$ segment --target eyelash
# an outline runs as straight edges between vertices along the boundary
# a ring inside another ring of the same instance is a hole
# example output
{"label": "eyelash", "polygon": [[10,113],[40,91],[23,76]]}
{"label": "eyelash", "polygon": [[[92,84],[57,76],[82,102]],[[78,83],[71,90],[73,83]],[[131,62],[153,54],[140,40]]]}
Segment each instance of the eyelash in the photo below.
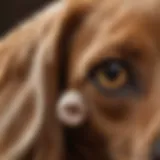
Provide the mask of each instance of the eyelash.
{"label": "eyelash", "polygon": [[[99,91],[105,95],[110,96],[127,96],[133,93],[137,93],[139,91],[139,87],[137,78],[138,78],[134,69],[134,68],[128,61],[120,59],[106,59],[106,60],[94,67],[89,72],[88,76],[89,80],[92,84],[92,85],[98,89],[98,91]],[[120,67],[125,71],[127,78],[126,83],[120,87],[116,89],[106,88],[100,84],[99,79],[97,79],[97,73],[100,71],[104,72],[103,71],[110,66],[112,65],[110,64],[115,64],[119,66]]]}

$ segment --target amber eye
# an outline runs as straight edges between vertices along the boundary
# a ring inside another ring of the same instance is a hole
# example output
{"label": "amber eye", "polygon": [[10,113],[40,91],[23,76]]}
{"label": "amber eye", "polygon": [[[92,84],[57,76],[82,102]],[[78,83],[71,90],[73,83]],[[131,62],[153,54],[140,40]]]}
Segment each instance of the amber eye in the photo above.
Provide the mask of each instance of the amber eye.
{"label": "amber eye", "polygon": [[132,74],[130,73],[130,69],[129,65],[125,61],[114,59],[112,60],[108,60],[95,67],[91,72],[90,77],[94,83],[95,85],[104,90],[110,91],[114,91],[120,89],[125,88],[125,87],[130,85],[131,82],[132,84]]}
{"label": "amber eye", "polygon": [[124,67],[120,65],[122,64],[114,63],[112,63],[107,66],[103,68],[98,71],[97,70],[96,77],[96,78],[99,83],[103,88],[112,89],[117,89],[122,87],[127,83],[128,79],[128,74]]}

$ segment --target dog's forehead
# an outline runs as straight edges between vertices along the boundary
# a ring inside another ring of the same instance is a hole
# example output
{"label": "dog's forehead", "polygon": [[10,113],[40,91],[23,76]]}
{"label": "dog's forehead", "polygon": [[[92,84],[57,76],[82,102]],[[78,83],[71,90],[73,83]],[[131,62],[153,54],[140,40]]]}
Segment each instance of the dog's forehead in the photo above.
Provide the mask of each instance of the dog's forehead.
{"label": "dog's forehead", "polygon": [[81,48],[85,47],[94,39],[98,39],[98,37],[101,37],[101,41],[105,43],[107,43],[107,39],[111,41],[111,36],[113,37],[115,34],[118,38],[118,34],[121,34],[120,40],[124,39],[130,36],[138,35],[142,37],[143,35],[146,36],[151,36],[152,38],[156,38],[157,34],[157,28],[158,30],[160,25],[159,16],[159,9],[158,11],[153,8],[155,8],[159,5],[159,1],[155,0],[142,0],[143,2],[136,0],[135,1],[131,0],[115,0],[111,1],[101,0],[99,4],[95,6],[93,6],[93,8],[86,18],[79,31],[77,32],[75,41],[74,46],[80,50]]}
{"label": "dog's forehead", "polygon": [[[158,6],[149,0],[141,0],[147,3],[148,10],[145,6],[138,2],[138,0],[132,1],[134,0],[114,0],[109,2],[105,0],[102,0],[98,5],[93,7],[93,8],[86,17],[85,20],[75,35],[75,38],[73,43],[73,47],[71,53],[71,61],[73,66],[80,64],[80,70],[79,74],[84,75],[83,71],[87,72],[87,67],[89,68],[98,63],[105,58],[109,56],[114,56],[119,57],[121,53],[116,51],[117,52],[113,53],[116,48],[116,46],[127,45],[129,41],[129,46],[137,47],[140,52],[139,53],[146,59],[150,59],[152,53],[152,58],[156,56],[157,52],[157,47],[154,51],[154,45],[160,46],[156,44],[160,42],[159,35],[158,37],[159,32],[156,32],[160,26],[158,13],[154,13],[153,8]],[[83,69],[82,64],[85,64]],[[149,3],[151,8],[149,8]],[[127,53],[130,54],[130,52]]]}
{"label": "dog's forehead", "polygon": [[[155,21],[159,21],[160,12],[159,9],[160,5],[160,1],[156,0],[140,0],[142,1],[134,0],[112,0],[114,1],[101,0],[99,4],[94,6],[92,12],[91,10],[90,14],[86,20],[87,21],[86,26],[90,23],[90,28],[97,28],[98,31],[100,31],[98,27],[102,27],[103,25],[106,29],[109,26],[114,28],[116,26],[122,24],[121,28],[122,27],[125,27],[124,23],[127,24],[131,24],[137,26],[137,25],[141,25],[141,28],[143,23],[153,23],[154,19]],[[145,26],[146,28],[148,27],[146,26]]]}

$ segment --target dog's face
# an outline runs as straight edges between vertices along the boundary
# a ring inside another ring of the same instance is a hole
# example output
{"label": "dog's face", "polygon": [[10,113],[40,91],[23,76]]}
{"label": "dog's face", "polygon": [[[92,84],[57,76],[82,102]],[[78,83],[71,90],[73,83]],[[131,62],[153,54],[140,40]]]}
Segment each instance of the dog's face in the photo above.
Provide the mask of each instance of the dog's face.
{"label": "dog's face", "polygon": [[[20,118],[15,117],[16,113],[9,108],[7,114],[1,114],[0,126],[2,129],[1,140],[4,145],[0,146],[1,152],[4,157],[6,151],[8,157],[15,156],[25,151],[26,154],[31,147],[32,159],[41,160],[61,159],[62,152],[66,155],[68,159],[91,159],[95,160],[99,159],[124,160],[156,160],[160,159],[160,140],[160,84],[160,59],[159,55],[160,49],[160,34],[159,4],[158,0],[144,0],[139,2],[135,0],[113,0],[108,3],[108,0],[92,1],[83,0],[69,3],[69,9],[61,6],[59,10],[59,19],[50,11],[41,15],[44,15],[34,23],[23,25],[27,27],[19,28],[14,34],[3,40],[0,45],[3,59],[1,65],[5,68],[2,75],[1,85],[7,88],[1,87],[2,102],[3,106],[15,108]],[[8,102],[4,98],[6,94],[13,99],[12,105],[8,105]],[[9,136],[12,131],[15,136],[16,142],[12,142]],[[9,93],[13,95],[15,86],[16,94],[23,96],[12,97]],[[18,57],[14,64],[11,55]],[[61,123],[72,125],[72,127],[61,126]],[[5,52],[9,52],[8,59],[3,56]],[[26,107],[29,101],[31,104],[28,110]],[[28,130],[24,130],[23,125],[28,126]],[[10,134],[4,135],[9,129]],[[21,123],[15,123],[21,118]],[[5,149],[11,148],[8,153]],[[27,78],[23,76],[29,73]],[[18,86],[22,83],[22,89]],[[7,122],[7,116],[11,117]],[[21,94],[16,93],[19,89]],[[26,52],[28,56],[23,56]],[[70,110],[65,110],[67,106]],[[61,121],[57,122],[58,117]],[[37,26],[41,28],[36,30]],[[10,80],[7,79],[10,74]]]}
{"label": "dog's face", "polygon": [[159,99],[160,91],[160,76],[159,71],[160,69],[159,48],[160,43],[158,27],[159,29],[159,14],[155,10],[158,4],[151,2],[112,1],[112,2],[103,1],[96,5],[88,15],[76,33],[71,48],[70,53],[68,75],[68,90],[73,89],[82,93],[86,102],[86,105],[89,111],[90,117],[89,121],[94,129],[96,129],[105,140],[106,144],[104,145],[108,151],[110,158],[114,160],[148,160],[159,159],[160,150],[158,151],[155,147],[160,137],[160,103]]}

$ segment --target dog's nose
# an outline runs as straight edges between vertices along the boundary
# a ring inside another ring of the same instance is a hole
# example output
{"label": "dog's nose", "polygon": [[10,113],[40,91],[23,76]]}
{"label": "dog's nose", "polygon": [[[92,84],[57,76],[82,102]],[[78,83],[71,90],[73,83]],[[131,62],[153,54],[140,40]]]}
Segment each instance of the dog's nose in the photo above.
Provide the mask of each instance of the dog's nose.
{"label": "dog's nose", "polygon": [[157,138],[153,145],[151,155],[151,160],[160,160],[160,137],[157,141]]}

